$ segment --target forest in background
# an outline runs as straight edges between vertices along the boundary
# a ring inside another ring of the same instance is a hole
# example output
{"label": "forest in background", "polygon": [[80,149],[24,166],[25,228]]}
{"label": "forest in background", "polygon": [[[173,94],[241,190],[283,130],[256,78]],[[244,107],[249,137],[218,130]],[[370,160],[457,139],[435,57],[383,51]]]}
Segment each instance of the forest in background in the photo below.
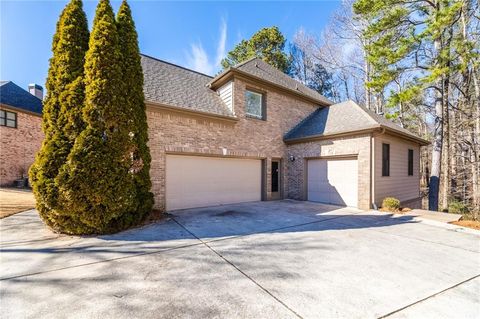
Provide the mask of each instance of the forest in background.
{"label": "forest in background", "polygon": [[480,44],[480,15],[478,0],[344,0],[340,8],[332,16],[324,30],[317,32],[300,29],[288,43],[276,26],[262,29],[249,39],[241,41],[221,63],[224,68],[254,56],[258,56],[303,83],[336,102],[350,99],[395,122],[419,136],[432,142],[429,146],[423,148],[421,156],[421,187],[427,199],[425,208],[460,213],[478,221],[480,208]]}

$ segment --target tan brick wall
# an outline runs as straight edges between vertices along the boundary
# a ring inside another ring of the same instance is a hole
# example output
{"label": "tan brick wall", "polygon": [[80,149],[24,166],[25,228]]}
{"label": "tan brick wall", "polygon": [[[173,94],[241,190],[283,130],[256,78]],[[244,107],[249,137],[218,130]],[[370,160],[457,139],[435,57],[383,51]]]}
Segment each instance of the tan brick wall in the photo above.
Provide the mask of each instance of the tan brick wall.
{"label": "tan brick wall", "polygon": [[345,137],[288,145],[287,154],[295,157],[295,162],[287,161],[288,197],[293,199],[306,200],[306,167],[308,158],[334,157],[337,156],[356,156],[358,160],[358,207],[361,209],[369,209],[371,201],[370,194],[371,194],[370,175],[371,168],[370,158],[371,160],[370,135],[359,135],[357,136]]}
{"label": "tan brick wall", "polygon": [[[314,104],[300,100],[284,93],[238,79],[234,81],[234,109],[239,121],[232,122],[164,109],[153,106],[148,106],[147,111],[149,130],[149,144],[152,157],[151,175],[152,179],[152,191],[155,196],[155,208],[164,210],[165,204],[165,166],[166,152],[198,153],[212,155],[222,155],[222,148],[227,148],[227,156],[249,157],[266,159],[266,199],[270,199],[270,171],[272,158],[285,158],[286,146],[283,142],[283,135],[305,117],[317,108]],[[266,121],[245,117],[245,109],[244,94],[247,87],[265,92],[267,110]],[[284,195],[288,193],[288,185],[285,178],[283,182]],[[286,176],[286,164],[282,174]]]}
{"label": "tan brick wall", "polygon": [[13,128],[0,126],[0,185],[11,185],[13,181],[21,177],[22,171],[27,176],[29,167],[33,163],[36,152],[40,149],[43,138],[43,133],[41,129],[41,117],[39,116],[3,107],[0,108],[17,113],[17,128]]}

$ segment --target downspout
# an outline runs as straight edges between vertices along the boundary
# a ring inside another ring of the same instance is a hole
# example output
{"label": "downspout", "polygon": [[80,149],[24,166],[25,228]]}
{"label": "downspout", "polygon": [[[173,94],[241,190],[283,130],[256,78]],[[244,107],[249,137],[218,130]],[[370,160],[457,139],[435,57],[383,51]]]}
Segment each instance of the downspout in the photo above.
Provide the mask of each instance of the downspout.
{"label": "downspout", "polygon": [[385,133],[385,128],[382,127],[379,133],[377,134],[373,133],[371,134],[370,143],[370,150],[371,148],[370,157],[370,184],[371,192],[370,196],[371,200],[371,207],[376,210],[378,209],[377,205],[375,203],[376,200],[375,195],[375,137],[382,135]]}

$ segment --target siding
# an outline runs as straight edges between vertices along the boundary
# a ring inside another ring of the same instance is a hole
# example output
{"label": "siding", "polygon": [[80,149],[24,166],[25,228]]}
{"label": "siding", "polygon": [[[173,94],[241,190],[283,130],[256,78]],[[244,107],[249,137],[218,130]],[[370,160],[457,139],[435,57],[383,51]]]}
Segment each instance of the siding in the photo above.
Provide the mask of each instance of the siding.
{"label": "siding", "polygon": [[222,100],[232,113],[234,113],[233,104],[233,83],[234,82],[230,81],[218,89],[217,91],[219,95]]}
{"label": "siding", "polygon": [[[375,176],[375,183],[374,187],[375,197],[375,203],[380,206],[382,201],[385,197],[393,196],[397,198],[401,201],[406,201],[418,198],[420,195],[420,146],[416,143],[394,137],[390,135],[380,135],[374,137],[375,168],[374,172]],[[390,144],[390,176],[382,176],[382,143]],[[413,165],[413,176],[408,176],[408,149],[414,150]]]}

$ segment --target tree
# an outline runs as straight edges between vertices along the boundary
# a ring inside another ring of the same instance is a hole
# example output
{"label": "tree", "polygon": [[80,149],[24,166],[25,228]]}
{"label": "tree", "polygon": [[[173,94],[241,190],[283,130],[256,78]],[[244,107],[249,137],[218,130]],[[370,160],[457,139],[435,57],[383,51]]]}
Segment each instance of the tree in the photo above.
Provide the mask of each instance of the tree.
{"label": "tree", "polygon": [[268,28],[264,28],[255,33],[249,40],[242,40],[233,50],[228,53],[226,58],[223,59],[221,63],[224,69],[235,65],[251,58],[257,57],[284,72],[288,71],[290,62],[288,57],[284,50],[286,39],[276,26]]}
{"label": "tree", "polygon": [[430,105],[433,110],[434,123],[431,171],[429,186],[429,210],[438,210],[439,202],[439,192],[442,162],[442,154],[445,138],[444,128],[448,128],[451,78],[458,68],[458,57],[461,53],[461,48],[453,45],[455,26],[458,22],[462,13],[462,8],[467,1],[441,0],[402,1],[396,0],[358,0],[354,5],[355,12],[373,22],[365,29],[364,34],[369,43],[366,47],[368,60],[375,68],[368,85],[376,91],[382,91],[393,83],[403,82],[405,84],[401,90],[391,90],[389,97],[389,101],[399,105],[407,103],[421,95],[425,97],[425,103]]}
{"label": "tree", "polygon": [[57,202],[59,185],[55,181],[60,168],[64,164],[76,138],[83,128],[82,111],[84,100],[84,86],[83,82],[84,70],[84,59],[88,46],[89,33],[87,19],[82,7],[82,0],[72,0],[63,10],[58,21],[52,45],[53,56],[50,60],[48,75],[46,83],[47,95],[44,103],[43,116],[43,129],[45,136],[42,146],[36,157],[35,161],[30,170],[30,178],[37,204],[37,208],[42,219],[50,226],[56,227],[58,214],[62,209]]}
{"label": "tree", "polygon": [[143,216],[137,213],[138,203],[134,180],[130,174],[131,164],[131,134],[130,110],[124,98],[123,87],[122,63],[118,33],[114,14],[108,0],[100,0],[98,4],[85,60],[85,104],[83,112],[85,128],[77,138],[65,164],[61,168],[56,180],[59,186],[60,200],[64,209],[58,215],[56,229],[62,232],[72,234],[105,233],[121,230],[137,223]]}
{"label": "tree", "polygon": [[130,131],[132,134],[132,143],[131,147],[132,159],[130,170],[135,186],[137,195],[138,207],[137,213],[139,220],[152,210],[153,202],[153,195],[150,191],[151,186],[150,173],[149,174],[151,158],[149,149],[147,145],[148,137],[148,129],[144,99],[143,86],[143,73],[141,65],[138,43],[138,38],[130,8],[126,0],[124,0],[121,5],[117,15],[117,25],[120,42],[121,54],[121,72],[123,76],[123,83],[124,103],[131,115],[130,126]]}
{"label": "tree", "polygon": [[307,86],[325,96],[332,99],[334,98],[333,89],[333,80],[332,75],[323,65],[318,62],[315,62],[313,56],[309,55],[301,48],[295,44],[290,45],[290,57],[291,61],[290,68],[288,72],[290,76]]}

